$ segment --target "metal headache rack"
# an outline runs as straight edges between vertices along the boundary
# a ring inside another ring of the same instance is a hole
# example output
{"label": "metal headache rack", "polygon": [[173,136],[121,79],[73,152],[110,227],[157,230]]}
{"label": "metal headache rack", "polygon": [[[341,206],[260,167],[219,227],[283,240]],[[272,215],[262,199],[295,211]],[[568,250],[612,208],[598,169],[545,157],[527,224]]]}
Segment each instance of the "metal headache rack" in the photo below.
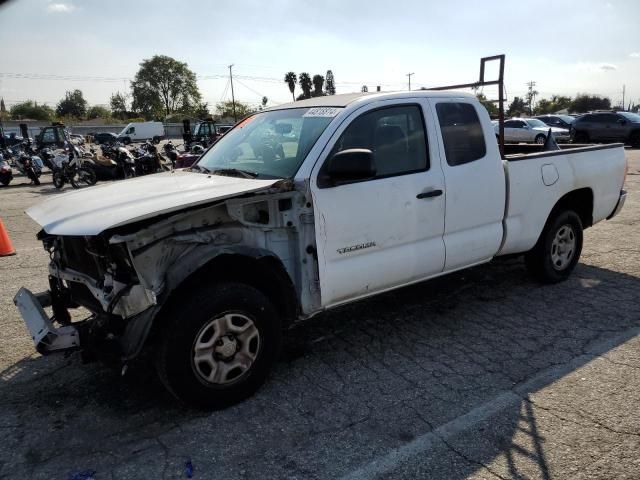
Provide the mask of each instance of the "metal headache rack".
{"label": "metal headache rack", "polygon": [[[489,100],[498,104],[499,116],[499,137],[498,141],[501,156],[505,159],[504,148],[504,76],[505,54],[501,54],[482,58],[481,57],[480,64],[479,81],[471,83],[426,88],[426,90],[450,90],[470,88],[476,88],[493,85],[498,85],[499,91],[498,100]],[[499,74],[497,80],[485,80],[485,64],[492,61],[499,61]]]}

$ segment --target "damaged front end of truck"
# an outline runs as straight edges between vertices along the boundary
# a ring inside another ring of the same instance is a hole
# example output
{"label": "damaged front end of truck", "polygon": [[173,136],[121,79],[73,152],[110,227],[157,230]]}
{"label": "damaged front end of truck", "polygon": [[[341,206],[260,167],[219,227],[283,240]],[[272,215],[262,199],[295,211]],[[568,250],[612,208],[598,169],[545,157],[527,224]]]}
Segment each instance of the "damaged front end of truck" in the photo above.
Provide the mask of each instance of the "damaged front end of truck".
{"label": "damaged front end of truck", "polygon": [[124,364],[139,354],[154,328],[161,320],[163,310],[170,302],[180,302],[182,294],[195,282],[215,283],[219,279],[239,279],[262,290],[272,298],[286,324],[319,308],[320,301],[316,258],[313,210],[305,195],[295,189],[290,181],[279,181],[268,188],[170,212],[165,212],[89,235],[72,235],[48,233],[43,229],[38,235],[50,257],[49,270],[49,290],[35,295],[23,286],[14,298],[38,351],[43,354],[59,351],[80,350],[85,360],[99,359]]}

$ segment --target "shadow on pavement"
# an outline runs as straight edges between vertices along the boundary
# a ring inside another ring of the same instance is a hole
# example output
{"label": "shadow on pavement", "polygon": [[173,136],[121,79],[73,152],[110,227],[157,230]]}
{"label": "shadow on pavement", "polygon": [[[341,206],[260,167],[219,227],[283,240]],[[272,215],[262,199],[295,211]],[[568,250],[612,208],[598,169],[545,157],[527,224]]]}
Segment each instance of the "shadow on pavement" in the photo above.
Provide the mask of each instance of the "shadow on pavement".
{"label": "shadow on pavement", "polygon": [[[528,279],[520,260],[504,260],[375,297],[328,313],[288,332],[282,358],[268,382],[257,395],[241,404],[220,412],[195,412],[174,401],[159,384],[148,358],[132,366],[125,377],[98,365],[80,365],[77,357],[26,358],[0,373],[0,420],[6,440],[0,448],[0,474],[7,474],[10,464],[26,470],[62,474],[79,464],[119,476],[118,469],[143,464],[148,478],[180,471],[181,462],[188,457],[205,476],[231,478],[331,478],[346,474],[448,423],[505,393],[521,387],[524,400],[499,412],[500,435],[483,431],[484,449],[477,445],[473,461],[454,462],[445,473],[433,473],[434,478],[464,478],[500,453],[510,459],[510,478],[523,478],[512,456],[523,453],[537,466],[539,478],[549,478],[544,439],[537,430],[536,415],[527,400],[526,382],[541,372],[573,362],[594,345],[639,325],[639,278],[580,263],[571,280],[554,286],[541,286]],[[525,425],[533,446],[524,453],[504,441]],[[568,371],[548,375],[536,389],[552,383]]]}

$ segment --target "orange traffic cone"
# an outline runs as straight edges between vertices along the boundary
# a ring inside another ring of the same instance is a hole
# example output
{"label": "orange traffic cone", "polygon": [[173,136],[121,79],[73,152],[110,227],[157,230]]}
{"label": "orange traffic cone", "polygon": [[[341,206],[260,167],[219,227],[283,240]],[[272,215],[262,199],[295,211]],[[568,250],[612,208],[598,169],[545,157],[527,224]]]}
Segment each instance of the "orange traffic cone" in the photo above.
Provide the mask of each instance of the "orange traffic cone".
{"label": "orange traffic cone", "polygon": [[16,253],[3,223],[0,218],[0,257],[5,256],[13,255]]}

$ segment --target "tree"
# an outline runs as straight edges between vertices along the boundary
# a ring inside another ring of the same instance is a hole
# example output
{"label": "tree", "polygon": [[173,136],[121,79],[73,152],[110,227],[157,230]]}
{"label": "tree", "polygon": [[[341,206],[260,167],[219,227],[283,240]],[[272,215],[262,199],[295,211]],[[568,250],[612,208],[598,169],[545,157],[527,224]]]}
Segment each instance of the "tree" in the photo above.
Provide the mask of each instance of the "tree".
{"label": "tree", "polygon": [[36,102],[30,101],[26,101],[12,106],[10,110],[10,117],[16,119],[28,119],[48,121],[52,119],[54,115],[54,112],[52,108],[45,105],[38,106]]}
{"label": "tree", "polygon": [[526,105],[524,100],[516,96],[513,100],[508,109],[506,113],[508,117],[521,116],[526,110]]}
{"label": "tree", "polygon": [[538,101],[534,110],[534,113],[539,114],[543,114],[554,113],[564,109],[568,109],[571,103],[571,98],[564,96],[554,95],[549,99],[542,99]]}
{"label": "tree", "polygon": [[325,79],[322,75],[316,74],[315,76],[314,74],[312,81],[314,89],[311,96],[315,97],[324,96],[325,94],[323,91],[323,87]]}
{"label": "tree", "polygon": [[333,74],[331,70],[327,70],[326,75],[325,91],[327,95],[335,95],[336,92],[334,75]]}
{"label": "tree", "polygon": [[112,94],[110,98],[110,104],[112,115],[117,118],[123,119],[127,119],[127,95],[117,92]]}
{"label": "tree", "polygon": [[58,104],[56,108],[56,114],[60,117],[68,116],[80,119],[85,117],[87,108],[87,102],[83,97],[82,91],[78,89],[71,91],[67,91],[64,98]]}
{"label": "tree", "polygon": [[111,118],[111,112],[108,108],[98,105],[90,107],[87,111],[87,119],[106,118]]}
{"label": "tree", "polygon": [[6,113],[6,108],[5,103],[3,98],[1,98],[0,101],[0,113]]}
{"label": "tree", "polygon": [[263,96],[261,100],[260,110],[264,110],[266,108],[268,101],[268,97],[264,96]]}
{"label": "tree", "polygon": [[203,103],[199,103],[196,107],[193,112],[193,114],[196,118],[205,119],[210,117],[211,116],[208,105],[208,101]]}
{"label": "tree", "polygon": [[284,78],[284,82],[288,84],[289,91],[291,92],[294,102],[295,100],[295,88],[297,80],[297,75],[293,72],[288,72],[285,76]]}
{"label": "tree", "polygon": [[363,93],[367,93],[368,91],[368,87],[367,85],[363,85],[361,88],[361,92]]}
{"label": "tree", "polygon": [[299,84],[303,92],[301,96],[297,97],[300,98],[306,99],[311,98],[312,79],[309,74],[305,72],[299,74],[298,78]]}
{"label": "tree", "polygon": [[488,100],[484,94],[485,93],[477,93],[476,96],[479,102],[485,107],[491,117],[492,116],[498,115],[498,107],[492,102]]}
{"label": "tree", "polygon": [[164,55],[155,55],[150,59],[142,60],[140,68],[131,84],[133,92],[133,104],[136,111],[158,114],[158,106],[160,105],[166,115],[179,110],[185,106],[196,105],[200,102],[201,96],[197,85],[195,73],[190,70],[187,64]]}
{"label": "tree", "polygon": [[[226,101],[216,104],[216,114],[221,118],[230,118],[234,117],[233,108],[233,101]],[[242,102],[236,101],[235,104],[235,108],[238,118],[244,117],[256,110],[248,104]]]}
{"label": "tree", "polygon": [[569,111],[574,112],[583,113],[594,110],[607,110],[611,108],[611,103],[609,98],[597,96],[598,95],[578,94],[569,106]]}

